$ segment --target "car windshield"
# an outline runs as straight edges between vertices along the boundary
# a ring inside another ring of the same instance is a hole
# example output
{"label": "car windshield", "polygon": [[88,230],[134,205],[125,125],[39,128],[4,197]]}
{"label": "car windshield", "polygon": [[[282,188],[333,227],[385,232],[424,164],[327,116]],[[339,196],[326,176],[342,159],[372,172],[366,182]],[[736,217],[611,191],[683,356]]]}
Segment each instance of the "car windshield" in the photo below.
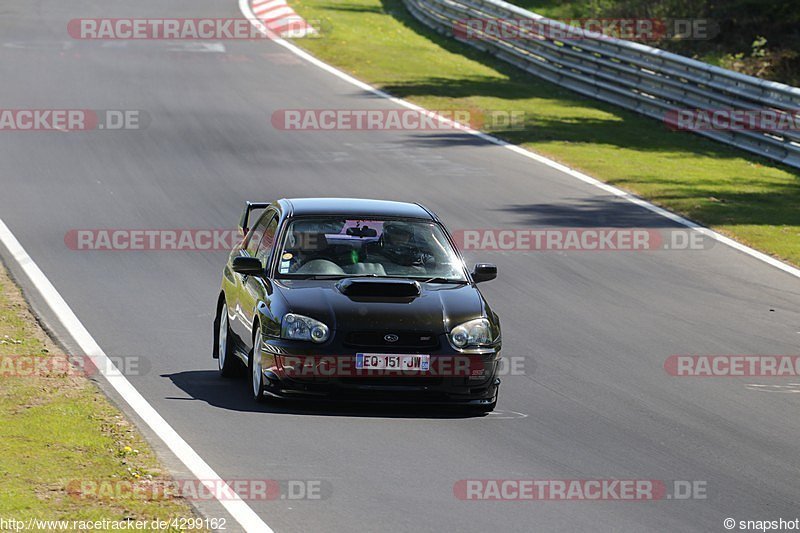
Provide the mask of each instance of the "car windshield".
{"label": "car windshield", "polygon": [[466,282],[463,264],[439,225],[431,221],[411,219],[345,219],[337,217],[297,218],[290,222],[279,258],[278,278],[335,278],[361,276],[380,277],[399,277],[440,282]]}

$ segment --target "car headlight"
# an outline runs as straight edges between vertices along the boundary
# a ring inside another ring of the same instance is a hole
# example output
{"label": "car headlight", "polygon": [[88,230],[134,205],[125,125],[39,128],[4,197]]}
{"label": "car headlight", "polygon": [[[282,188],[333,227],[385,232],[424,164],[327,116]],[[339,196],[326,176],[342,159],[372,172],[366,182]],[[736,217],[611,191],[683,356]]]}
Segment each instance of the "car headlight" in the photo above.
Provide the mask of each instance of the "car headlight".
{"label": "car headlight", "polygon": [[319,343],[325,342],[329,336],[329,328],[323,323],[312,318],[301,315],[291,313],[287,313],[282,319],[281,328],[281,337],[285,339],[296,340],[304,340]]}
{"label": "car headlight", "polygon": [[453,328],[449,335],[451,343],[458,348],[475,347],[488,346],[494,343],[490,322],[485,318],[480,318],[474,320],[468,321]]}

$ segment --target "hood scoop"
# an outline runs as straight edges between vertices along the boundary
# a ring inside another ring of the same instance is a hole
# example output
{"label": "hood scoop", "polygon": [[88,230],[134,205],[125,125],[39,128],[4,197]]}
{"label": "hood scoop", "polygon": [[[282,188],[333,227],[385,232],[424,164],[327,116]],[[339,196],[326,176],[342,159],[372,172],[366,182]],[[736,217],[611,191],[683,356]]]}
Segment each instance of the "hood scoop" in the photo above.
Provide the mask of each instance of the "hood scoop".
{"label": "hood scoop", "polygon": [[343,294],[352,298],[414,298],[420,296],[421,292],[421,286],[416,280],[367,278],[363,279],[355,278],[345,278],[336,284],[337,289]]}

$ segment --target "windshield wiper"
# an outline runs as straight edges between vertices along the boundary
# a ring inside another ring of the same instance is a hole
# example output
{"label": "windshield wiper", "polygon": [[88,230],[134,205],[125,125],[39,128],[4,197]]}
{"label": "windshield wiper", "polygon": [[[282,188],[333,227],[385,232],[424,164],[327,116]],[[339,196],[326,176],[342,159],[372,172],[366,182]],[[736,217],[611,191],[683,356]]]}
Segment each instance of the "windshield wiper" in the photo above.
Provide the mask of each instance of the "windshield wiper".
{"label": "windshield wiper", "polygon": [[339,279],[347,276],[336,274],[326,275],[322,274],[291,274],[287,275],[283,275],[280,279],[291,280],[307,280],[309,279],[320,280]]}
{"label": "windshield wiper", "polygon": [[415,278],[411,278],[422,283],[449,283],[462,284],[466,284],[467,282],[466,280],[462,280],[450,278],[438,277],[434,277],[432,278],[423,279]]}
{"label": "windshield wiper", "polygon": [[407,279],[417,281],[421,283],[439,283],[466,284],[467,280],[462,280],[442,277],[422,278],[402,276],[384,276],[372,273],[367,274],[295,274],[287,277],[284,279],[301,279],[324,280],[333,280],[353,278],[370,278],[393,279]]}
{"label": "windshield wiper", "polygon": [[330,280],[352,278],[358,278],[373,277],[371,278],[384,277],[376,274],[310,274],[302,279],[326,280]]}

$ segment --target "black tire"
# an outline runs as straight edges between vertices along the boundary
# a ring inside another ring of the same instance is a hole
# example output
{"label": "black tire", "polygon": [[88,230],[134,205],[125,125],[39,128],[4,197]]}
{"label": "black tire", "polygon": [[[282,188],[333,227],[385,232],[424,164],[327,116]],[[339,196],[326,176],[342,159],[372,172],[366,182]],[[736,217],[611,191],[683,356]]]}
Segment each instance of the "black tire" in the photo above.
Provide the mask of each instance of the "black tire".
{"label": "black tire", "polygon": [[248,358],[248,372],[249,378],[247,381],[250,392],[256,402],[264,402],[266,398],[264,391],[263,372],[261,369],[261,350],[260,345],[261,337],[260,332],[258,327],[254,327],[255,332],[253,343],[253,348],[250,352]]}
{"label": "black tire", "polygon": [[219,308],[216,321],[217,329],[215,335],[219,374],[223,377],[235,377],[241,375],[241,365],[232,348],[232,344],[228,320],[227,306],[224,301]]}

